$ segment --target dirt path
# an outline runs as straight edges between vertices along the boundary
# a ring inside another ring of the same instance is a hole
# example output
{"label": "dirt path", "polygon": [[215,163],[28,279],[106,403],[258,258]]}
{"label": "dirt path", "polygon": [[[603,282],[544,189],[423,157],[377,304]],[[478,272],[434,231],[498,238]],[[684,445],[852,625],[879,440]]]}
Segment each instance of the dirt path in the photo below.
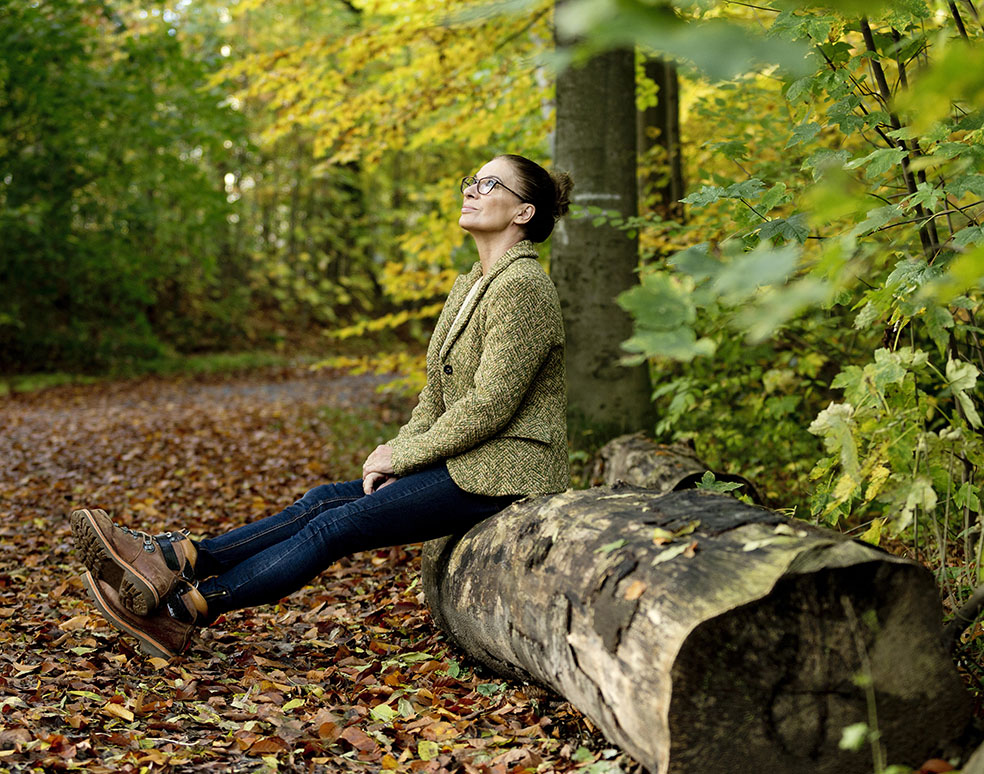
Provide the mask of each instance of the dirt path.
{"label": "dirt path", "polygon": [[503,774],[545,764],[548,771],[565,771],[599,760],[599,754],[576,750],[585,722],[567,704],[554,704],[546,718],[521,690],[468,665],[458,665],[432,625],[416,588],[416,547],[383,550],[342,560],[286,603],[231,614],[202,632],[186,655],[167,662],[147,658],[92,611],[80,584],[66,515],[77,506],[103,507],[123,522],[154,531],[185,526],[198,535],[213,534],[281,507],[318,482],[356,477],[367,452],[389,437],[408,413],[407,400],[385,400],[375,393],[376,378],[300,369],[209,379],[153,379],[54,389],[0,400],[0,770],[169,771],[380,771],[455,771]]}

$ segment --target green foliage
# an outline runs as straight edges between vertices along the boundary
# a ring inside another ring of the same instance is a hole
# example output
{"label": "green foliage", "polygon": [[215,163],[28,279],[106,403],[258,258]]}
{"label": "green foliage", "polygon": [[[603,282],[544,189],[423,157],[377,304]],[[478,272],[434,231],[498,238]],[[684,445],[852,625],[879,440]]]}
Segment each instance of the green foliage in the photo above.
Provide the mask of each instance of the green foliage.
{"label": "green foliage", "polygon": [[162,339],[199,320],[220,328],[237,314],[238,298],[224,292],[222,255],[228,209],[220,184],[209,180],[207,166],[199,162],[220,150],[224,136],[237,130],[236,117],[215,107],[215,97],[196,88],[204,76],[203,65],[183,56],[178,43],[161,23],[137,36],[117,17],[110,23],[95,5],[61,2],[39,4],[11,3],[0,17],[0,240],[0,273],[4,289],[0,303],[0,369],[11,371],[61,364],[83,369],[162,353]]}
{"label": "green foliage", "polygon": [[[766,477],[769,497],[784,504],[808,505],[813,517],[851,528],[865,526],[867,539],[878,540],[883,529],[924,551],[932,543],[952,594],[979,581],[980,474],[982,451],[978,377],[984,364],[978,324],[984,275],[981,222],[984,199],[984,114],[980,110],[984,37],[980,25],[963,22],[954,3],[872,5],[787,3],[738,11],[725,4],[709,3],[700,14],[767,26],[769,40],[807,45],[811,72],[746,74],[726,83],[696,82],[685,125],[698,125],[707,144],[689,150],[700,183],[686,199],[692,219],[674,240],[700,242],[645,267],[639,285],[620,299],[636,321],[635,335],[624,345],[633,360],[651,359],[662,418],[656,431],[669,438],[695,438],[713,466]],[[958,574],[946,568],[948,546],[959,543],[964,560]],[[654,218],[645,228],[665,234],[665,224]],[[684,24],[688,12],[676,9],[673,24]],[[668,4],[650,13],[652,20],[665,18]],[[818,459],[811,472],[797,462]]]}
{"label": "green foliage", "polygon": [[721,494],[726,494],[737,489],[741,488],[742,484],[736,482],[718,481],[715,476],[711,471],[706,471],[697,486],[698,489]]}

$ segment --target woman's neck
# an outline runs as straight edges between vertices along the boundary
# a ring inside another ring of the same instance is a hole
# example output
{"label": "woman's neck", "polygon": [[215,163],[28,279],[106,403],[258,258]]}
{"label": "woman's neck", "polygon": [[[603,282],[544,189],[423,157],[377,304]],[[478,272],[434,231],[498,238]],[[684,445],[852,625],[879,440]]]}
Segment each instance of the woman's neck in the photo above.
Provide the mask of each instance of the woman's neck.
{"label": "woman's neck", "polygon": [[488,274],[498,259],[526,237],[520,232],[515,232],[511,230],[495,234],[473,233],[473,237],[477,246],[483,274]]}

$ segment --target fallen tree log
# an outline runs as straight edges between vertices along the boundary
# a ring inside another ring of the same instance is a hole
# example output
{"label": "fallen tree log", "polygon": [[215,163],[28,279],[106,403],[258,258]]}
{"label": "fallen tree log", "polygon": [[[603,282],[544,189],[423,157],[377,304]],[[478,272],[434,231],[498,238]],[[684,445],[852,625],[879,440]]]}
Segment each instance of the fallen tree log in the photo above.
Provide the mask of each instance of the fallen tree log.
{"label": "fallen tree log", "polygon": [[740,475],[712,470],[697,455],[693,446],[685,443],[657,444],[640,432],[617,437],[606,444],[596,454],[591,475],[591,485],[623,483],[641,487],[661,493],[695,488],[707,472],[713,473],[716,481],[740,484],[739,490],[735,493],[748,495],[753,502],[761,504],[762,500],[752,483]]}
{"label": "fallen tree log", "polygon": [[933,755],[945,754],[969,725],[970,701],[940,640],[941,608],[932,575],[923,567],[875,548],[728,497],[691,490],[660,495],[637,487],[598,487],[519,502],[461,536],[427,543],[424,550],[423,585],[434,619],[465,652],[499,674],[548,687],[573,703],[612,741],[653,772],[841,774],[872,771],[871,751],[853,752],[839,749],[843,729],[859,722],[875,726],[888,761],[916,765]]}

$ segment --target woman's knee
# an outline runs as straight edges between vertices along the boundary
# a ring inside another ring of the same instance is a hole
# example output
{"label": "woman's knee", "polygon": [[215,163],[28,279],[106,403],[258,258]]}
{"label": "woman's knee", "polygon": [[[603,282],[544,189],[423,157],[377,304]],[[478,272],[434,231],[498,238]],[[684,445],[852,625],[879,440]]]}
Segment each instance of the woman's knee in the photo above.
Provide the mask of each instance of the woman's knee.
{"label": "woman's knee", "polygon": [[326,504],[330,507],[332,503],[343,504],[358,499],[364,495],[361,485],[361,481],[351,481],[340,483],[331,483],[319,485],[309,490],[298,500],[296,504]]}

